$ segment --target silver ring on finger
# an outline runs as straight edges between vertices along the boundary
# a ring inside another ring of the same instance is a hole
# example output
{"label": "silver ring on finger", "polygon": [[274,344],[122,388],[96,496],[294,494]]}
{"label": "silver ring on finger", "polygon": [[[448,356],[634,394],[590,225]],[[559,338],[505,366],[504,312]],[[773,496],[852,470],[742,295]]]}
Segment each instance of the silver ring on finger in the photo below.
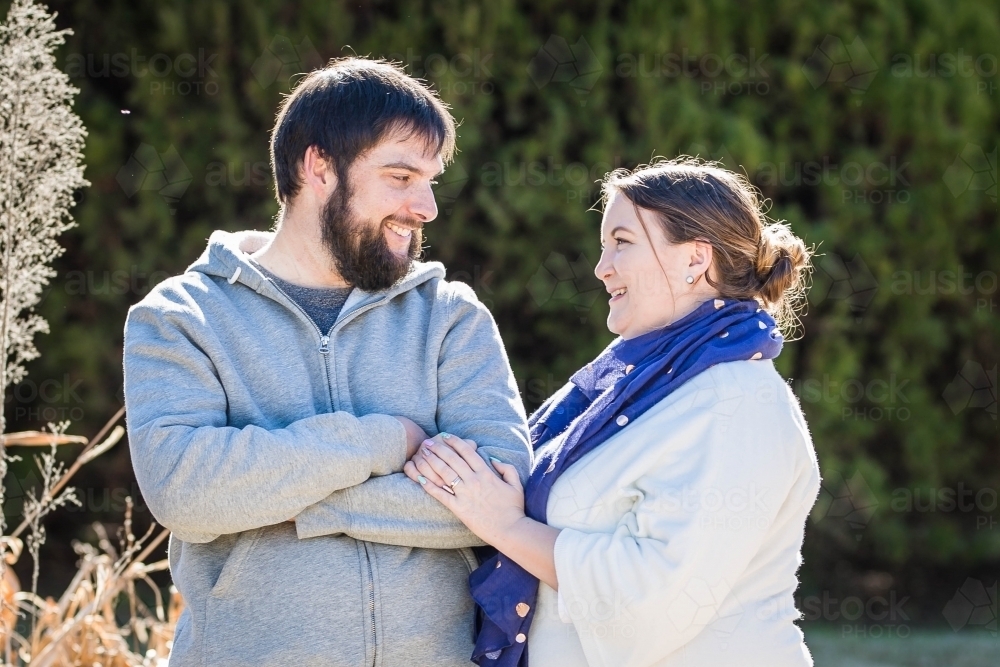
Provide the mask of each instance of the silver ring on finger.
{"label": "silver ring on finger", "polygon": [[450,489],[451,488],[454,493],[455,486],[464,481],[460,478],[462,477],[457,477],[448,485]]}

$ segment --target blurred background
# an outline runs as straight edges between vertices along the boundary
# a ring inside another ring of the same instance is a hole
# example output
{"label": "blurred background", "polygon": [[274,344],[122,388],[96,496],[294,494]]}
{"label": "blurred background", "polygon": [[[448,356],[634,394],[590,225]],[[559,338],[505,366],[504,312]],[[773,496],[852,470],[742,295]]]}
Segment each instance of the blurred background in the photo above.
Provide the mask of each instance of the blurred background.
{"label": "blurred background", "polygon": [[[598,180],[612,168],[637,166],[655,156],[698,155],[744,173],[771,200],[771,214],[819,249],[802,340],[787,345],[777,364],[802,402],[820,460],[824,488],[807,528],[798,604],[818,665],[1000,665],[996,585],[1000,570],[1000,443],[997,420],[1000,240],[997,197],[997,148],[1000,141],[1000,11],[990,0],[811,2],[548,1],[436,2],[53,0],[58,26],[74,30],[56,60],[80,90],[75,107],[87,127],[85,188],[74,211],[79,226],[60,237],[67,251],[38,311],[51,323],[27,378],[5,397],[8,430],[38,429],[50,421],[73,420],[69,432],[91,436],[122,404],[122,328],[127,310],[163,278],[183,271],[203,250],[211,230],[270,229],[277,211],[266,150],[276,107],[300,75],[334,57],[355,54],[393,59],[432,84],[460,120],[458,156],[437,185],[440,216],[426,229],[428,258],[446,263],[450,279],[469,283],[500,324],[527,410],[535,408],[613,338],[604,325],[608,306],[592,270],[599,256]],[[76,571],[72,540],[95,541],[94,521],[116,533],[131,495],[137,535],[151,522],[124,443],[83,469],[73,480],[84,506],[61,509],[49,518],[40,585],[42,595],[59,595]],[[10,466],[4,512],[15,520],[37,474],[28,458]],[[30,578],[30,561],[16,566],[22,581]]]}

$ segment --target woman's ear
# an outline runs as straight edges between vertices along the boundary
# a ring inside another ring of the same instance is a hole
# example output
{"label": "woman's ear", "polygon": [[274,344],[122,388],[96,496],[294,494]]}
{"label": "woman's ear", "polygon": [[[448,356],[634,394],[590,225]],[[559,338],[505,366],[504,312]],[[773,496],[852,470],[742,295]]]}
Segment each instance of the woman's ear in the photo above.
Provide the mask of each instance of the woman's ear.
{"label": "woman's ear", "polygon": [[705,241],[695,240],[692,244],[689,267],[690,274],[698,278],[707,274],[712,264],[713,254],[713,248],[711,244]]}

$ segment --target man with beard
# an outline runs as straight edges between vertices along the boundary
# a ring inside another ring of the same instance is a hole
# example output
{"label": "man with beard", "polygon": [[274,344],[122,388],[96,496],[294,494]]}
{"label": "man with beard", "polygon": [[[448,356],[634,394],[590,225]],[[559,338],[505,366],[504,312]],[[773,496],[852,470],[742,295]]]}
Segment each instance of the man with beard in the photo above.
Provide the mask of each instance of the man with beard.
{"label": "man with beard", "polygon": [[[187,605],[175,629],[171,667],[249,665],[468,666],[473,646],[474,609],[466,579],[477,564],[471,548],[483,543],[402,472],[429,432],[447,440],[449,431],[477,442],[480,455],[513,464],[525,477],[529,462],[525,416],[494,319],[465,284],[446,282],[441,264],[419,262],[423,226],[438,215],[431,186],[454,152],[455,122],[436,94],[389,63],[350,57],[308,75],[283,102],[272,134],[271,154],[280,209],[275,234],[213,232],[205,253],[182,275],[164,281],[130,311],[125,327],[125,387],[130,447],[137,480],[154,517],[172,531],[169,552],[171,574]],[[453,480],[421,477],[420,483],[447,487]]]}

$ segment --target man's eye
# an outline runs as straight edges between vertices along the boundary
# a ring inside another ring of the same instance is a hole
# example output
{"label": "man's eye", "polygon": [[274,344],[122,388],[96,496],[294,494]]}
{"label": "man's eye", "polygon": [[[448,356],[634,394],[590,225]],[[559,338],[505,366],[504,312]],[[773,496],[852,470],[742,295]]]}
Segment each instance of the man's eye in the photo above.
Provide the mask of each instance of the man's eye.
{"label": "man's eye", "polygon": [[409,181],[409,176],[407,175],[394,175],[393,178],[398,181],[402,183],[405,183]]}

